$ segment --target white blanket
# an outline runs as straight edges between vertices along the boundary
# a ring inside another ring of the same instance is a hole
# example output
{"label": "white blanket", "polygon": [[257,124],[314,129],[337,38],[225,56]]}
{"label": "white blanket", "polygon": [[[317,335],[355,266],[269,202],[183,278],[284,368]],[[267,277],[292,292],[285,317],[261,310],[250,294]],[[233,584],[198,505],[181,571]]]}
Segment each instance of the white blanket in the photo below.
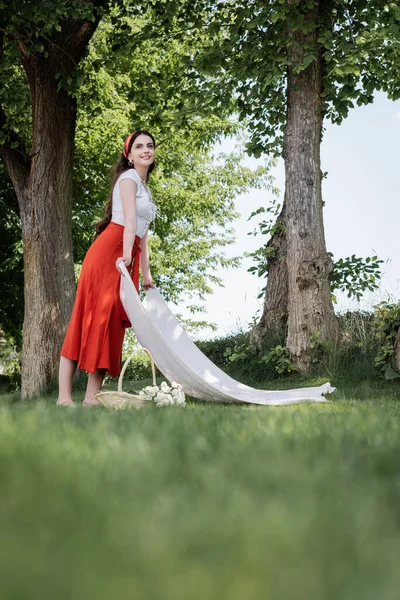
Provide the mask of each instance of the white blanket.
{"label": "white blanket", "polygon": [[120,289],[121,300],[139,343],[150,351],[159,370],[169,381],[175,381],[181,385],[186,395],[207,401],[234,403],[240,402],[265,405],[284,405],[309,401],[328,402],[322,395],[336,390],[328,382],[320,386],[280,391],[271,391],[255,389],[238,382],[226,374],[209,360],[190,339],[168,307],[157,289],[148,289],[146,300],[142,302],[125,267],[121,264],[122,270]]}

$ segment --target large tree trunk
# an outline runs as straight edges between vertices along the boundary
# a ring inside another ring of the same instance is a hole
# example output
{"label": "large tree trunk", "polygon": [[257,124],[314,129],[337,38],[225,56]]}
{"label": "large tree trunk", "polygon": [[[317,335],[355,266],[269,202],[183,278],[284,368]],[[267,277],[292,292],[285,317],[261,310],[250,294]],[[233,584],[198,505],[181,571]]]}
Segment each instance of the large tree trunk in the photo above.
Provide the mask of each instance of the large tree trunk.
{"label": "large tree trunk", "polygon": [[[337,337],[338,323],[334,313],[328,278],[332,268],[332,262],[326,250],[323,221],[323,207],[321,189],[320,147],[322,134],[322,75],[323,61],[319,53],[317,39],[318,31],[319,5],[305,15],[306,20],[316,25],[307,35],[299,29],[287,31],[292,43],[288,44],[287,117],[284,144],[286,225],[288,285],[288,326],[287,347],[294,363],[299,370],[304,371],[309,368],[312,357],[310,342],[317,332],[321,340]],[[305,55],[310,53],[310,44],[318,56],[307,68],[298,73],[295,68],[304,62]],[[309,49],[303,50],[306,43]],[[291,5],[295,0],[288,0]]]}
{"label": "large tree trunk", "polygon": [[32,159],[29,186],[29,193],[21,203],[21,216],[24,256],[24,286],[25,304],[23,334],[22,369],[22,396],[26,398],[38,395],[52,382],[56,379],[61,345],[72,309],[75,290],[71,223],[72,199],[72,166],[76,111],[75,101],[65,92],[57,92],[57,84],[44,70],[36,69],[33,90],[33,130]]}
{"label": "large tree trunk", "polygon": [[[24,259],[24,297],[25,303],[22,350],[22,398],[33,398],[44,392],[56,381],[61,346],[72,308],[75,291],[72,239],[72,169],[76,114],[76,102],[66,91],[58,87],[57,73],[71,74],[82,55],[99,22],[79,21],[66,18],[55,42],[46,41],[48,54],[33,55],[27,52],[23,44],[19,44],[21,59],[30,84],[32,96],[32,151],[30,156],[26,156],[23,143],[13,131],[9,132],[9,141],[20,142],[18,150],[7,144],[0,148],[0,155],[6,165],[18,197],[22,228]],[[6,123],[5,111],[0,109],[1,122]]]}
{"label": "large tree trunk", "polygon": [[268,258],[267,282],[262,315],[259,322],[251,332],[250,342],[253,347],[260,349],[267,343],[269,339],[276,339],[280,334],[286,336],[287,315],[288,283],[286,259],[285,205],[283,204],[282,210],[277,220],[283,222],[283,230],[273,234],[266,246],[274,251]]}

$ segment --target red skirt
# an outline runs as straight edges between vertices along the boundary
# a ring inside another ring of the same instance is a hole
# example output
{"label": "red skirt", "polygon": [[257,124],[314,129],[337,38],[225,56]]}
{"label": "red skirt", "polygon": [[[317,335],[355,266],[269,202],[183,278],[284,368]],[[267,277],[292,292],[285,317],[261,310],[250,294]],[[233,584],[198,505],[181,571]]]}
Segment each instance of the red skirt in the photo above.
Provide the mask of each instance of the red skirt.
{"label": "red skirt", "polygon": [[[121,371],[122,346],[126,327],[131,326],[119,297],[120,274],[116,267],[116,258],[123,256],[123,238],[124,226],[111,222],[90,247],[83,262],[73,310],[60,356],[78,361],[78,368],[94,374],[97,369],[106,369],[111,377],[117,377]],[[136,236],[132,252],[133,265],[131,276],[135,287],[139,292],[139,274],[140,238]]]}

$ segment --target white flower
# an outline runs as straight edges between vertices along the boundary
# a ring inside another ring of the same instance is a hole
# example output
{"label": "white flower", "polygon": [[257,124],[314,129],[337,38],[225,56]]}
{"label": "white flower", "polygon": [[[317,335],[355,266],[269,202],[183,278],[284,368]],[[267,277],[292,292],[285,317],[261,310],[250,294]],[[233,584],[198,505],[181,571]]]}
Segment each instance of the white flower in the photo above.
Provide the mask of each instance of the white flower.
{"label": "white flower", "polygon": [[185,395],[180,384],[172,381],[170,386],[165,380],[158,386],[147,386],[139,392],[139,396],[149,401],[154,401],[157,407],[170,406],[174,405],[179,406],[186,406]]}

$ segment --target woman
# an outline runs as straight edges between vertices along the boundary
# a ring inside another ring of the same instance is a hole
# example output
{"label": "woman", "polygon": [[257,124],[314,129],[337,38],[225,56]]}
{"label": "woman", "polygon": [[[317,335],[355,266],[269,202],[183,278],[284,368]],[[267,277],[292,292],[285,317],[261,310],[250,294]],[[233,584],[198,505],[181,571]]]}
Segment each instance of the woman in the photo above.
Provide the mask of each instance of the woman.
{"label": "woman", "polygon": [[155,209],[147,183],[148,177],[154,167],[155,140],[149,132],[141,130],[131,134],[126,138],[123,152],[117,165],[115,177],[104,220],[97,225],[95,240],[89,249],[83,262],[73,311],[61,352],[59,375],[59,395],[57,406],[72,406],[72,379],[77,367],[87,371],[89,375],[83,406],[100,404],[94,395],[101,389],[106,371],[114,378],[121,372],[121,357],[125,328],[131,326],[119,299],[120,263],[131,269],[131,276],[137,290],[139,289],[139,255],[144,290],[154,286],[149,267],[148,227],[155,215]]}

